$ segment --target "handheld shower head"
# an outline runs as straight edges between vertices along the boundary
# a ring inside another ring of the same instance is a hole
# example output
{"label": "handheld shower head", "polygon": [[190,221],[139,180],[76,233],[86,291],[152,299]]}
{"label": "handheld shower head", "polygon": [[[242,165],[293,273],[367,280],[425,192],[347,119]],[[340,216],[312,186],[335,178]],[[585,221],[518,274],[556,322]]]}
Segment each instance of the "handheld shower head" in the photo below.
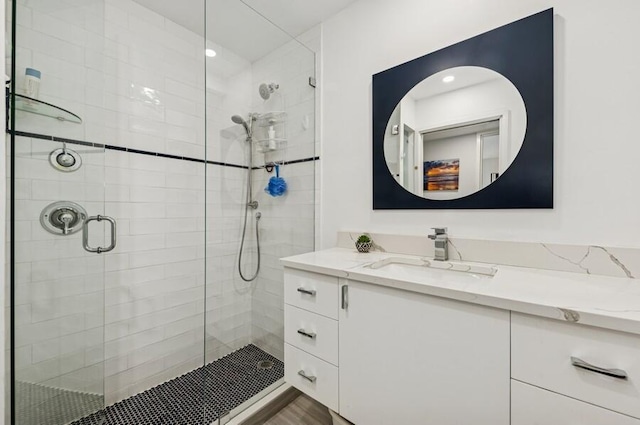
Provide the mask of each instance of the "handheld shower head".
{"label": "handheld shower head", "polygon": [[247,121],[243,119],[240,115],[234,115],[230,118],[234,123],[243,125],[244,128],[247,133],[247,136],[251,136],[251,130]]}

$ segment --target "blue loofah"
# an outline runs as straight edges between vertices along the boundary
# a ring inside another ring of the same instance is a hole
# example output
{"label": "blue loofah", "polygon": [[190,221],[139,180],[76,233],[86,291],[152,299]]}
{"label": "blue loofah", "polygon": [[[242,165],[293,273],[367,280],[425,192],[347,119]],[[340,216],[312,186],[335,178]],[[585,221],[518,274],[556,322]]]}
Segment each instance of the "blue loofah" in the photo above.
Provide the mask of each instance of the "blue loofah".
{"label": "blue loofah", "polygon": [[283,196],[287,189],[287,184],[285,180],[279,176],[279,165],[275,165],[276,172],[276,176],[271,177],[265,190],[268,194],[274,197]]}

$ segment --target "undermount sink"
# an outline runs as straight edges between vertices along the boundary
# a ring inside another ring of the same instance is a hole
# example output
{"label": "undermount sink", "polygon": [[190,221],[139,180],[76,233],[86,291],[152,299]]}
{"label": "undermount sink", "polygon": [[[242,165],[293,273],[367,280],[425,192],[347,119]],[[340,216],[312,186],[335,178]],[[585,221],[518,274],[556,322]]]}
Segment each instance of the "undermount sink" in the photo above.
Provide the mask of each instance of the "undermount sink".
{"label": "undermount sink", "polygon": [[489,266],[485,266],[474,264],[474,265],[462,263],[445,261],[439,261],[423,258],[390,257],[385,259],[377,261],[367,266],[372,269],[394,269],[407,271],[410,269],[420,272],[419,268],[425,268],[431,271],[450,271],[476,275],[481,275],[489,277],[493,277],[497,272],[497,268]]}

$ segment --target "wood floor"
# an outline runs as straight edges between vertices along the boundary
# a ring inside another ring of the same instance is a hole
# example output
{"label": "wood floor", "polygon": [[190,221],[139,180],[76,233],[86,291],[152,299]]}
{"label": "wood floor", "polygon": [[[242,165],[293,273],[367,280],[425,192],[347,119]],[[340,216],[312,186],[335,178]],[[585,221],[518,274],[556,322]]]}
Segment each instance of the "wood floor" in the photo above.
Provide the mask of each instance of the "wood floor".
{"label": "wood floor", "polygon": [[265,422],[264,425],[332,425],[332,420],[326,407],[305,395],[302,394]]}

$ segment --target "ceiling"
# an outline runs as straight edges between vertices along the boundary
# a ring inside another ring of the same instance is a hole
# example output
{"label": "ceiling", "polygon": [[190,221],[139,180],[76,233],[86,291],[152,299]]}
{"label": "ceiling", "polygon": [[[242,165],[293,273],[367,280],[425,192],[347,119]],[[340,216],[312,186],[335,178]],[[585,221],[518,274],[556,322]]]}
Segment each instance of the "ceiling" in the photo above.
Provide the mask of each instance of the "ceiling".
{"label": "ceiling", "polygon": [[297,36],[312,28],[328,18],[334,15],[357,0],[241,0],[246,4],[275,24],[293,36]]}
{"label": "ceiling", "polygon": [[[207,39],[229,50],[250,61],[255,61],[290,40],[290,36],[298,36],[357,0],[206,0],[207,9],[206,16],[206,27]],[[141,5],[156,12],[186,28],[201,35],[205,34],[205,20],[203,16],[204,0],[133,0]]]}

